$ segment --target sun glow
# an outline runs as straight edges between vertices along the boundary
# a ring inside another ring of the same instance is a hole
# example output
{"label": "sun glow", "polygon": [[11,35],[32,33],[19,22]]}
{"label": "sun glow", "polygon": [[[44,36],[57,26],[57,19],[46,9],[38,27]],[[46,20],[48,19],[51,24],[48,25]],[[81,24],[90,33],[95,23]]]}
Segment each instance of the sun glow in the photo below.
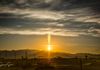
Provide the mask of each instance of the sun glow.
{"label": "sun glow", "polygon": [[48,51],[51,51],[52,49],[51,45],[48,45]]}

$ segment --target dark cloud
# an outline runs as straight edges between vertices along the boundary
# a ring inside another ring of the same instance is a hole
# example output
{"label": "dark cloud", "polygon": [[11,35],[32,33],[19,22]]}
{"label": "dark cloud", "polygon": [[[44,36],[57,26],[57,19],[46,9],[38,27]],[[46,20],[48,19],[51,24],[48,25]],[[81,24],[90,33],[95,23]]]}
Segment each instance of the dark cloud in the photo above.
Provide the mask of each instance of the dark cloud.
{"label": "dark cloud", "polygon": [[100,10],[99,5],[100,7],[100,0],[63,0],[59,1],[59,2],[57,5],[55,1],[55,3],[56,7],[55,5],[55,9],[59,8],[57,9],[61,10],[73,9],[77,8],[75,9],[80,8],[84,8],[89,7],[94,10],[97,11],[99,11]]}
{"label": "dark cloud", "polygon": [[[26,14],[22,15],[18,15],[11,13],[0,13],[0,27],[11,28],[24,29],[33,29],[37,28],[35,29],[39,28],[43,28],[44,26],[44,28],[50,26],[49,23],[51,23],[56,22],[52,20],[48,20],[36,19],[32,19],[24,18],[22,17],[26,16]],[[51,24],[51,26],[52,26],[52,25]]]}
{"label": "dark cloud", "polygon": [[16,15],[12,13],[0,13],[0,26],[3,27],[16,27],[16,25],[22,25],[28,22],[29,21],[24,20],[26,19],[21,19],[20,16],[22,15]]}
{"label": "dark cloud", "polygon": [[65,24],[64,27],[66,28],[70,28],[83,29],[88,29],[92,28],[96,29],[100,29],[100,24],[92,22],[81,22],[69,21],[70,22],[67,21],[63,24]]}
{"label": "dark cloud", "polygon": [[[16,27],[18,25],[22,25],[20,26],[25,27],[28,28],[26,27],[33,28],[31,27],[36,27],[40,26],[38,27],[44,26],[42,27],[46,26],[44,27],[48,26],[47,27],[51,25],[51,27],[55,27],[53,26],[57,27],[56,24],[61,24],[65,25],[61,28],[69,28],[69,29],[73,28],[74,30],[74,28],[81,29],[90,29],[91,27],[95,29],[100,29],[100,24],[99,24],[95,22],[79,22],[71,20],[63,21],[56,21],[48,20],[34,19],[20,18],[22,16],[22,17],[26,15],[16,15],[11,13],[0,13],[0,23],[1,21],[0,26],[5,27]],[[54,24],[55,22],[55,26]]]}
{"label": "dark cloud", "polygon": [[14,0],[0,0],[0,4],[5,5],[9,4],[14,3]]}
{"label": "dark cloud", "polygon": [[5,5],[9,5],[10,7],[14,7],[14,6],[18,8],[19,7],[20,8],[21,7],[26,8],[24,7],[28,8],[26,7],[31,8],[48,8],[56,10],[65,10],[79,8],[84,8],[88,7],[92,9],[94,11],[99,13],[100,9],[99,7],[100,5],[100,0],[53,0],[49,3],[44,0],[0,0],[0,4]]}
{"label": "dark cloud", "polygon": [[[1,32],[2,30],[1,34],[3,33],[12,34],[16,33],[18,34],[22,33],[22,34],[26,34],[25,32],[23,33],[22,29],[23,30],[32,30],[36,31],[37,29],[37,33],[39,31],[43,31],[45,32],[50,30],[56,32],[60,33],[61,31],[62,35],[61,33],[60,35],[69,36],[71,35],[69,34],[73,34],[71,36],[73,35],[76,36],[83,35],[87,35],[99,37],[100,31],[99,32],[100,28],[100,24],[96,22],[91,22],[77,21],[68,19],[68,20],[61,19],[57,20],[53,20],[49,19],[48,20],[46,19],[30,18],[24,18],[24,16],[28,16],[28,14],[22,14],[18,15],[20,14],[8,13],[0,13],[0,20],[1,24],[0,22]],[[35,34],[31,31],[29,31],[29,34]],[[73,18],[71,17],[70,17],[68,18]],[[57,34],[55,35],[59,35],[59,34]],[[68,33],[69,35],[66,34]],[[6,29],[7,28],[9,29]],[[13,32],[15,33],[12,33]]]}

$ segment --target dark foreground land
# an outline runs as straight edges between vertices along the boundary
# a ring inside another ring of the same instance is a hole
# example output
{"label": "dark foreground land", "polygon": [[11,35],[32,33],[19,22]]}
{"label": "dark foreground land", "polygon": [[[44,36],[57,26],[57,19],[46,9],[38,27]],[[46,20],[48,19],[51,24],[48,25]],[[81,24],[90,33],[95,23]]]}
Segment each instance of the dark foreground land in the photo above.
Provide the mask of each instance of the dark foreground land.
{"label": "dark foreground land", "polygon": [[0,70],[100,70],[100,59],[92,58],[87,58],[89,59],[83,58],[63,58],[60,57],[56,58],[49,59],[43,58],[39,58],[29,59],[25,58],[19,59],[0,59]]}

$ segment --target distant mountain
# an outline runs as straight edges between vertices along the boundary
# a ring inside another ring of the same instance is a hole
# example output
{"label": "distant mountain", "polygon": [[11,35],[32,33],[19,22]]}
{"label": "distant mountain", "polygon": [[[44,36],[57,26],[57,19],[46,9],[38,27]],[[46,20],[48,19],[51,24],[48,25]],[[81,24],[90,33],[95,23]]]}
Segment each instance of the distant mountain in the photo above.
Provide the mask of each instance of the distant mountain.
{"label": "distant mountain", "polygon": [[[10,59],[17,58],[23,58],[21,57],[26,58],[24,57],[33,58],[47,58],[48,56],[48,52],[44,51],[34,50],[14,50],[10,51],[4,50],[5,51],[0,51],[0,58],[12,58]],[[82,53],[72,54],[68,53],[56,52],[51,52],[51,57],[54,57],[52,58],[57,57],[69,58],[73,58],[80,57],[85,58],[87,56],[93,58],[100,58],[100,54],[96,54]]]}

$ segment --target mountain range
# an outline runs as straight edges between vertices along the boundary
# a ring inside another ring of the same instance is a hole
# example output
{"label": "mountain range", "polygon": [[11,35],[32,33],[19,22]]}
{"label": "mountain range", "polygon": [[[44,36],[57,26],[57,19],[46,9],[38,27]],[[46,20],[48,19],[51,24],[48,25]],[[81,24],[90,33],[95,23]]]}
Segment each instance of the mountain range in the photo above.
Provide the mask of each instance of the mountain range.
{"label": "mountain range", "polygon": [[[10,50],[12,51],[5,50],[1,50],[0,53],[0,58],[11,58],[9,59],[17,58],[23,58],[21,57],[26,58],[24,57],[33,58],[47,58],[48,56],[48,52],[47,51],[33,50]],[[82,57],[80,58],[85,58],[87,56],[90,58],[100,58],[100,54],[84,53],[79,53],[73,54],[62,52],[51,52],[50,56],[51,54],[51,57],[55,58],[56,57],[69,58],[77,58],[75,57],[79,58]]]}

